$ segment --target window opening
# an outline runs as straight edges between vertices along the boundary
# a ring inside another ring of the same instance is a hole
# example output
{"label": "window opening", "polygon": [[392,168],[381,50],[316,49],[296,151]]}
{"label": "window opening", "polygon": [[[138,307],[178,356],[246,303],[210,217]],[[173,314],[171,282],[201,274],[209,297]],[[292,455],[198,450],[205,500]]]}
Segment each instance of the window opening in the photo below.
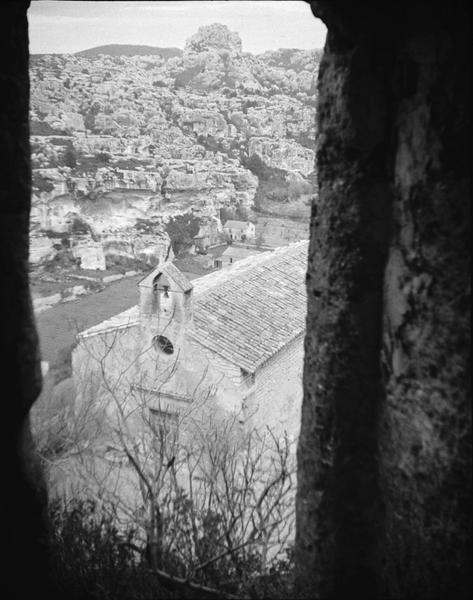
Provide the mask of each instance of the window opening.
{"label": "window opening", "polygon": [[169,411],[158,409],[150,409],[150,420],[151,428],[155,437],[153,441],[156,448],[159,451],[163,450],[166,445],[170,445],[176,443],[178,435],[178,414]]}
{"label": "window opening", "polygon": [[155,349],[161,351],[165,354],[170,355],[174,353],[174,348],[172,342],[166,337],[162,335],[158,335],[153,338],[153,345]]}

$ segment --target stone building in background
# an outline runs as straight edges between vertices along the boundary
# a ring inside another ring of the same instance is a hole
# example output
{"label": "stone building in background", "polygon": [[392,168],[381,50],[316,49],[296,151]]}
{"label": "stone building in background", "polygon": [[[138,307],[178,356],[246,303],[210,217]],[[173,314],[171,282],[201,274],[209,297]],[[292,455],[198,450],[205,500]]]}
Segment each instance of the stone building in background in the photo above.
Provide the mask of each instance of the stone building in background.
{"label": "stone building in background", "polygon": [[248,221],[227,220],[223,227],[224,233],[226,233],[230,240],[241,241],[249,240],[255,238],[255,224]]}
{"label": "stone building in background", "polygon": [[106,261],[102,243],[100,241],[94,240],[90,234],[88,235],[76,236],[72,238],[71,250],[74,257],[80,260],[80,268],[86,270],[106,270]]}

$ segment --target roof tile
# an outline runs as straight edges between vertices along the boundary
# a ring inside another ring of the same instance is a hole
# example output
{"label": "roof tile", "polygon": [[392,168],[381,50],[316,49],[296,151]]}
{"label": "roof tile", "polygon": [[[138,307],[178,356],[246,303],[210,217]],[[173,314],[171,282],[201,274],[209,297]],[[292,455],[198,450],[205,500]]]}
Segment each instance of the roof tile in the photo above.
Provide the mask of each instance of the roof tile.
{"label": "roof tile", "polygon": [[191,336],[198,342],[248,371],[252,372],[305,329],[306,303],[305,277],[307,266],[308,242],[304,241],[241,260],[228,270],[210,274],[194,281],[194,329]]}

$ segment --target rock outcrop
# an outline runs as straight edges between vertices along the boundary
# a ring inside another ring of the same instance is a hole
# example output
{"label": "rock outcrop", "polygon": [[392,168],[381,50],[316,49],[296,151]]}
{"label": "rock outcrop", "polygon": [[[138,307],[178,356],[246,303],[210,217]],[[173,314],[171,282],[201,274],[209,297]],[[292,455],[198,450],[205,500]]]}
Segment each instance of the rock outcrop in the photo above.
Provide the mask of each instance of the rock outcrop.
{"label": "rock outcrop", "polygon": [[169,217],[193,209],[215,217],[221,208],[252,208],[257,196],[259,206],[265,200],[266,190],[261,171],[253,167],[255,156],[268,171],[278,173],[277,184],[284,188],[278,198],[289,197],[288,185],[296,177],[307,183],[313,180],[315,136],[314,82],[317,75],[317,54],[311,51],[281,50],[255,56],[244,52],[239,35],[219,23],[200,28],[188,41],[183,52],[164,55],[128,55],[45,55],[31,58],[31,117],[33,177],[33,207],[31,221],[37,235],[46,230],[66,234],[75,215],[89,224],[96,235],[114,235],[134,227],[137,222],[145,220],[165,222]]}

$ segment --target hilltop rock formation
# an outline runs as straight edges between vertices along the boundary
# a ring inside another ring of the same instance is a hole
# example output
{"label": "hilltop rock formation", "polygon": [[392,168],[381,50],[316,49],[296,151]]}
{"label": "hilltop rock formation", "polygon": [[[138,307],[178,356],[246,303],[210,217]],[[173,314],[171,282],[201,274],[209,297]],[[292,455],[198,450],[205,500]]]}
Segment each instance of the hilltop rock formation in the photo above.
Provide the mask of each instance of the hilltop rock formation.
{"label": "hilltop rock formation", "polygon": [[70,214],[78,214],[102,235],[133,227],[137,220],[160,219],[162,223],[171,216],[193,209],[216,215],[221,208],[254,207],[255,199],[260,207],[273,192],[272,207],[294,196],[293,178],[306,183],[305,192],[313,185],[315,153],[315,83],[317,75],[317,51],[280,50],[256,56],[243,52],[240,36],[219,23],[200,28],[187,42],[184,51],[144,55],[142,48],[133,56],[128,46],[121,56],[116,46],[108,55],[107,47],[74,55],[44,55],[31,57],[31,140],[33,169],[33,202],[32,223],[39,237],[41,230],[66,231]]}
{"label": "hilltop rock formation", "polygon": [[210,51],[214,51],[220,54],[224,54],[229,53],[236,56],[242,55],[242,41],[238,33],[230,31],[225,25],[215,23],[210,25],[200,27],[196,34],[195,34],[188,39],[185,46],[185,54],[195,53],[200,54]]}

